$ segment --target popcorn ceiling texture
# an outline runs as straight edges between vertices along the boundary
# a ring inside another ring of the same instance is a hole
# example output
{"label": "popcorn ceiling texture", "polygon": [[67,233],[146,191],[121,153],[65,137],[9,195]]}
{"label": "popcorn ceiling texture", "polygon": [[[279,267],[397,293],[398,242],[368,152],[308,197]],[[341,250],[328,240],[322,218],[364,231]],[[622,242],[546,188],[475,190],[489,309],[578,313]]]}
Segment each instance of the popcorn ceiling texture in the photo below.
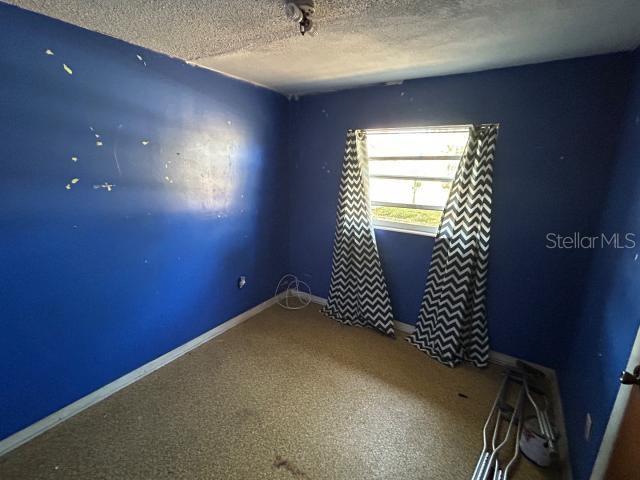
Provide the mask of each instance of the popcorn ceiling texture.
{"label": "popcorn ceiling texture", "polygon": [[316,0],[317,38],[299,36],[296,24],[287,20],[283,12],[283,0],[157,0],[152,2],[145,0],[9,0],[13,4],[256,83],[286,93],[307,93],[381,82],[472,71],[628,50],[640,45],[640,3],[636,0],[618,0],[611,2],[594,0]]}
{"label": "popcorn ceiling texture", "polygon": [[[400,338],[393,340],[368,329],[344,326],[321,315],[315,305],[300,311],[287,311],[275,306],[231,330],[52,429],[0,459],[0,477],[4,480],[31,479],[186,479],[381,480],[385,479],[418,480],[427,479],[458,480],[470,477],[481,448],[481,430],[499,386],[501,369],[494,367],[482,370],[465,365],[454,370],[439,364]],[[522,457],[512,477],[522,480],[559,479],[557,471],[538,469]]]}

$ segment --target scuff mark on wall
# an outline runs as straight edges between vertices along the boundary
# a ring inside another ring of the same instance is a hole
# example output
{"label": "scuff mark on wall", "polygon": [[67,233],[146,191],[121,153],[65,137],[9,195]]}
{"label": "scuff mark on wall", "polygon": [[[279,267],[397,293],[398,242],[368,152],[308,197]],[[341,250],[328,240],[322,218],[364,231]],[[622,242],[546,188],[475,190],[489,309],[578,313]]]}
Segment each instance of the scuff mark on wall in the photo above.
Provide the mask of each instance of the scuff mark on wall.
{"label": "scuff mark on wall", "polygon": [[124,125],[120,124],[118,126],[113,148],[113,156],[114,160],[118,173],[119,176],[122,176],[122,174],[119,162],[117,151],[118,148],[119,134],[123,126]]}

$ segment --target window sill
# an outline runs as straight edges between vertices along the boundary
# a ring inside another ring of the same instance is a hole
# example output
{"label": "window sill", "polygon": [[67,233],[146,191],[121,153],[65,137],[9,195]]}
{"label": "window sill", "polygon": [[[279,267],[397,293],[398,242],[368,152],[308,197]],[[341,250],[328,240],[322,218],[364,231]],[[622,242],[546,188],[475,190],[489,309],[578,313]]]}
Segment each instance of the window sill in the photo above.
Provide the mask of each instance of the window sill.
{"label": "window sill", "polygon": [[374,224],[373,226],[375,230],[383,230],[414,235],[431,237],[433,238],[437,237],[435,232],[420,231],[420,230],[405,229],[398,227],[383,226]]}

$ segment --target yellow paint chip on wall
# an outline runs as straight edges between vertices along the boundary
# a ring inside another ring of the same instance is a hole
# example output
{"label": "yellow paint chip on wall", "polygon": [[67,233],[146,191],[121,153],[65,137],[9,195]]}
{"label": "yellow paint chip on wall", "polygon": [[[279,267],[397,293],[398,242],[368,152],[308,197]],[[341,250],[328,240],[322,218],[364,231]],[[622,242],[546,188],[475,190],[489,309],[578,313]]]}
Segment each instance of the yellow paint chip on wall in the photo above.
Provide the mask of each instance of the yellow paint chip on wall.
{"label": "yellow paint chip on wall", "polygon": [[70,75],[74,74],[73,73],[72,69],[67,65],[65,64],[63,64],[63,67],[66,72]]}
{"label": "yellow paint chip on wall", "polygon": [[96,146],[102,146],[103,144],[103,142],[101,141],[96,141]]}
{"label": "yellow paint chip on wall", "polygon": [[72,156],[71,159],[73,162],[77,162],[78,160],[79,159],[75,156]]}
{"label": "yellow paint chip on wall", "polygon": [[79,178],[73,178],[71,181],[72,184],[75,184],[79,182]]}
{"label": "yellow paint chip on wall", "polygon": [[68,184],[64,187],[68,190],[72,189],[71,188],[71,184]]}
{"label": "yellow paint chip on wall", "polygon": [[51,50],[49,49],[48,48],[45,52],[46,55],[50,55],[53,56],[54,54],[55,53]]}

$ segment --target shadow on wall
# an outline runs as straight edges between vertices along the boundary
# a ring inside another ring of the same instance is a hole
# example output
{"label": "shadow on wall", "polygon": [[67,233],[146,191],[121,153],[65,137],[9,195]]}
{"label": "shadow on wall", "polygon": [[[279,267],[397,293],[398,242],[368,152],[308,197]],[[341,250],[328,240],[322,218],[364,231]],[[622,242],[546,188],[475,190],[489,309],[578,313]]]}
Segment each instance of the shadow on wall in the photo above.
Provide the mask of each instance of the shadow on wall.
{"label": "shadow on wall", "polygon": [[[640,322],[640,210],[640,117],[640,49],[630,55],[635,72],[626,79],[631,91],[620,95],[627,99],[626,115],[616,126],[619,130],[619,138],[606,201],[601,209],[600,232],[608,236],[617,233],[622,237],[629,232],[634,235],[635,247],[623,249],[600,248],[591,252],[591,264],[580,314],[574,322],[571,336],[564,351],[564,360],[558,368],[570,441],[575,479],[588,478],[599,448],[619,386],[618,377],[621,370],[625,368]],[[583,432],[587,413],[592,414],[593,426],[590,442],[585,440]]]}

